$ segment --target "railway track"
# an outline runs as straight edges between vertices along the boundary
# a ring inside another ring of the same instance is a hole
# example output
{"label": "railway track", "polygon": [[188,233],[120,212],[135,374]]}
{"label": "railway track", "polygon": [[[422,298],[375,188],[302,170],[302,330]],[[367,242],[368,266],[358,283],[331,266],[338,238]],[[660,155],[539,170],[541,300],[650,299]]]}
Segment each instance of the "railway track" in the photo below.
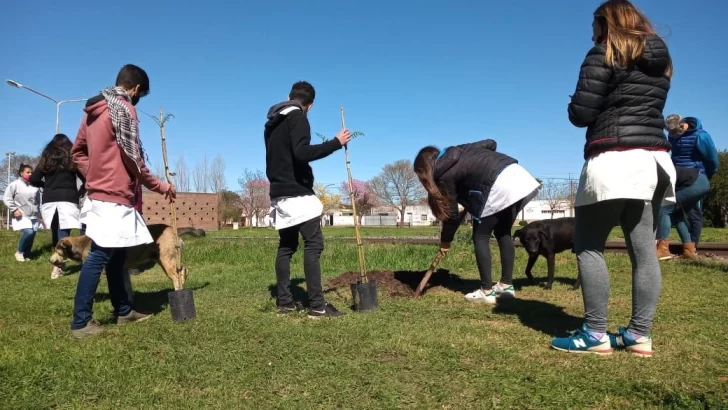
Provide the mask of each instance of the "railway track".
{"label": "railway track", "polygon": [[[409,238],[397,237],[366,237],[361,239],[364,243],[409,244],[435,245],[439,244],[439,238],[431,238],[413,237]],[[710,255],[728,259],[728,243],[705,242],[700,244],[699,249],[700,255]],[[207,239],[222,240],[278,240],[277,236],[254,237],[250,236],[208,236]],[[607,241],[605,248],[605,252],[618,253],[627,253],[626,245],[624,241]],[[670,251],[674,254],[682,254],[682,246],[680,242],[672,242],[670,245]],[[356,239],[352,237],[328,237],[326,241],[339,241],[355,242]],[[517,247],[521,247],[520,241],[515,240],[513,244]],[[496,243],[492,238],[491,242]]]}

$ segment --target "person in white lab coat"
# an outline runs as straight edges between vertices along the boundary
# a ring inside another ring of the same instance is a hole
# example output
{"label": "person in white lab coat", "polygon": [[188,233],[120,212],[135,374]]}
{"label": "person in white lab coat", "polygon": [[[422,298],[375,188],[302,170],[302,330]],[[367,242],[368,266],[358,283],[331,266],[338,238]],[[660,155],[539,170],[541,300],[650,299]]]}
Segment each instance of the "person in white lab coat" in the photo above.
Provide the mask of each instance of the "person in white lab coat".
{"label": "person in white lab coat", "polygon": [[36,233],[40,228],[40,223],[38,217],[39,192],[37,188],[31,185],[29,181],[32,171],[31,165],[21,164],[18,171],[18,179],[10,183],[4,192],[3,201],[12,216],[11,223],[14,231],[21,231],[21,235],[15,255],[15,259],[19,262],[25,262],[27,259],[32,248]]}
{"label": "person in white lab coat", "polygon": [[[72,229],[80,229],[81,225],[79,216],[80,210],[78,205],[79,193],[77,182],[77,178],[84,179],[74,164],[70,154],[73,144],[65,134],[56,134],[43,150],[38,164],[30,177],[30,184],[37,188],[42,188],[42,204],[40,208],[42,218],[46,227],[50,228],[52,233],[52,245],[55,247],[59,240],[69,236]],[[56,279],[62,275],[61,268],[54,266],[51,273],[51,279]]]}

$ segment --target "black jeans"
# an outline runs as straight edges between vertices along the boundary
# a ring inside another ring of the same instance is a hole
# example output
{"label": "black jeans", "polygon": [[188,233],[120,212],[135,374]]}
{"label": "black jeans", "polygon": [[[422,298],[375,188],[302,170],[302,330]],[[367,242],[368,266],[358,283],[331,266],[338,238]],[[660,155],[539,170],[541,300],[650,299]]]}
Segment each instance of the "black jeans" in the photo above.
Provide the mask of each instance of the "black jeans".
{"label": "black jeans", "polygon": [[277,306],[289,305],[294,302],[293,296],[290,290],[290,262],[293,255],[297,250],[299,242],[299,233],[304,239],[304,272],[309,300],[309,308],[314,309],[321,309],[325,304],[321,281],[320,256],[324,248],[324,244],[320,224],[320,218],[317,217],[295,226],[279,230],[280,239],[275,266],[277,283]]}
{"label": "black jeans", "polygon": [[69,229],[60,229],[59,216],[57,210],[54,214],[51,224],[52,240],[52,244],[54,248],[60,240],[66,237],[70,236],[71,230]]}
{"label": "black jeans", "polygon": [[491,234],[494,234],[499,246],[502,270],[502,274],[500,282],[504,284],[511,284],[512,280],[515,252],[511,234],[513,225],[521,208],[522,201],[519,201],[503,210],[495,214],[474,221],[472,240],[474,245],[476,260],[481,280],[481,287],[484,289],[491,289],[493,285],[491,268],[491,254],[489,244]]}

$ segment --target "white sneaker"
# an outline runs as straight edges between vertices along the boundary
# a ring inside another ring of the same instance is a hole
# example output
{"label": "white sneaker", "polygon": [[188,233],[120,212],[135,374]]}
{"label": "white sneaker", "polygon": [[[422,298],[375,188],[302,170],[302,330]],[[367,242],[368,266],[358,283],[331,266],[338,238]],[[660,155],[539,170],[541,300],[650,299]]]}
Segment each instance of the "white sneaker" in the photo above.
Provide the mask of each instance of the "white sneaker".
{"label": "white sneaker", "polygon": [[483,289],[479,289],[475,291],[465,295],[466,300],[473,302],[483,303],[490,304],[495,304],[497,296],[496,295],[495,289],[491,289],[486,293]]}
{"label": "white sneaker", "polygon": [[499,282],[493,286],[493,289],[498,297],[515,298],[515,291],[513,285],[511,285],[503,284]]}
{"label": "white sneaker", "polygon": [[51,274],[51,279],[57,279],[63,275],[63,273],[62,269],[56,266],[54,266],[52,271]]}
{"label": "white sneaker", "polygon": [[15,256],[16,261],[21,262],[25,262],[26,260],[23,253],[17,252],[16,251]]}

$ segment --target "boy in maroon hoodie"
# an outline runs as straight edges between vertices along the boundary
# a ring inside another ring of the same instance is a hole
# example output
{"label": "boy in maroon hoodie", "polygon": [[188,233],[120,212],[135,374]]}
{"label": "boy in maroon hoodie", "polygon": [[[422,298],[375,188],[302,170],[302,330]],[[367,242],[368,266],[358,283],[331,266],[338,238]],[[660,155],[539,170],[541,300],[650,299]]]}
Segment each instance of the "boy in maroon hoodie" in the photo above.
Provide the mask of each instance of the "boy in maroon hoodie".
{"label": "boy in maroon hoodie", "polygon": [[100,95],[89,99],[84,109],[85,113],[72,150],[73,161],[86,179],[86,188],[88,195],[81,212],[81,220],[86,226],[86,235],[92,239],[91,249],[83,265],[79,276],[74,303],[74,311],[71,332],[74,337],[94,336],[102,331],[99,323],[92,319],[93,303],[101,273],[105,267],[111,301],[117,325],[142,320],[150,317],[133,310],[125,285],[123,269],[127,248],[152,242],[151,236],[140,214],[135,208],[139,198],[135,195],[140,183],[152,191],[173,199],[176,195],[174,187],[155,178],[144,163],[144,155],[139,137],[137,113],[134,107],[149,91],[149,79],[145,71],[136,66],[129,64],[121,68],[116,80],[116,86],[102,90]]}

